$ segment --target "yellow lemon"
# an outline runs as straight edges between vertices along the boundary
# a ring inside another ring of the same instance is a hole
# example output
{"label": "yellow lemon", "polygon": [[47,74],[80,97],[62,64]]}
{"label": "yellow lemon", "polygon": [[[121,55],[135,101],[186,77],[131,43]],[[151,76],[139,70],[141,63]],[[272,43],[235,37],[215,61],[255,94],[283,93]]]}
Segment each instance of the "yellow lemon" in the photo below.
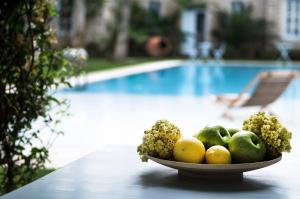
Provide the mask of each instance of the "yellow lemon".
{"label": "yellow lemon", "polygon": [[205,157],[206,163],[211,164],[230,164],[231,162],[231,155],[229,151],[224,147],[219,145],[217,145],[210,147],[206,152]]}
{"label": "yellow lemon", "polygon": [[181,137],[175,144],[173,152],[174,158],[177,161],[189,163],[201,163],[203,160],[205,156],[205,148],[202,142],[197,139],[193,137],[187,138]]}

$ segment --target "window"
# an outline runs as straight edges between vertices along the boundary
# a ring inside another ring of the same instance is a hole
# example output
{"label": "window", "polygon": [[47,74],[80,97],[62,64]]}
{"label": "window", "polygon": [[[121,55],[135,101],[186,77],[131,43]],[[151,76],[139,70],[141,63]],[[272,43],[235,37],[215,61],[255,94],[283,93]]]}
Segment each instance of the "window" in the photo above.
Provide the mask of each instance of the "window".
{"label": "window", "polygon": [[58,3],[58,11],[59,15],[58,20],[58,32],[62,33],[69,33],[71,30],[71,22],[72,14],[73,0],[60,0]]}
{"label": "window", "polygon": [[299,20],[300,14],[300,0],[286,0],[286,10],[285,21],[285,25],[284,30],[285,28],[285,33],[286,37],[290,39],[294,39],[296,38],[300,39],[300,18]]}
{"label": "window", "polygon": [[161,3],[158,1],[151,0],[149,3],[149,9],[155,13],[159,15],[160,15]]}
{"label": "window", "polygon": [[241,1],[232,1],[231,4],[231,12],[234,13],[239,13],[243,11],[244,9],[244,3]]}

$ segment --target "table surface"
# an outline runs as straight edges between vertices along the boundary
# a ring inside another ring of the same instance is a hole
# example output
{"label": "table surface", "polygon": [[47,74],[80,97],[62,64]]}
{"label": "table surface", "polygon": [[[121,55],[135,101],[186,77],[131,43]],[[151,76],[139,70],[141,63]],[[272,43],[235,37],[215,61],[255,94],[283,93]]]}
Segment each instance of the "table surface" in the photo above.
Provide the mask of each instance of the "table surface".
{"label": "table surface", "polygon": [[14,199],[18,198],[27,199],[71,199],[129,198],[203,198],[270,198],[274,199],[279,198],[300,198],[300,164],[294,154],[285,155],[279,163],[266,168],[245,173],[243,180],[237,181],[211,181],[200,179],[195,179],[183,177],[179,177],[176,170],[162,166],[151,161],[147,163],[142,163],[137,155],[135,146],[106,146],[54,172],[19,189],[1,197],[1,199]]}

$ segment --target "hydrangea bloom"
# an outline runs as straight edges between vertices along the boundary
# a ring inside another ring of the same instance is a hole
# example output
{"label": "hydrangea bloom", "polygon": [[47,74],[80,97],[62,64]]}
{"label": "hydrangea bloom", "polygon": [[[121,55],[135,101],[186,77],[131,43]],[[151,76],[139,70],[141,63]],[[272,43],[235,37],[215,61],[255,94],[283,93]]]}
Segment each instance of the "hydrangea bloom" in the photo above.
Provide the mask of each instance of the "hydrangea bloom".
{"label": "hydrangea bloom", "polygon": [[251,116],[246,120],[244,121],[243,126],[243,130],[246,130],[251,131],[258,135],[262,140],[265,143],[267,151],[267,157],[271,158],[275,158],[279,156],[282,152],[290,152],[291,149],[290,140],[292,136],[291,132],[287,131],[289,130],[281,124],[276,116],[272,115],[268,115],[264,112],[260,112]]}
{"label": "hydrangea bloom", "polygon": [[172,159],[173,157],[173,150],[174,146],[177,141],[181,136],[181,134],[179,128],[173,124],[166,120],[159,120],[154,124],[150,130],[146,130],[144,133],[143,139],[143,143],[141,144],[137,147],[137,151],[139,154],[142,161],[147,161],[148,159],[146,156],[147,154],[151,156],[160,158],[165,159]]}

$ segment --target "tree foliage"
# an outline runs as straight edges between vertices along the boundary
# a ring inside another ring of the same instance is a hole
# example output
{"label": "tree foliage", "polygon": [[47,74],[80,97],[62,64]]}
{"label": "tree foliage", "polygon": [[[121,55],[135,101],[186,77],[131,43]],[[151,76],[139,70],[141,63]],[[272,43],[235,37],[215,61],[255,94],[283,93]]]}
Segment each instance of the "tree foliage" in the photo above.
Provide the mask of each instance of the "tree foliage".
{"label": "tree foliage", "polygon": [[206,3],[202,2],[199,2],[191,0],[177,0],[175,1],[177,5],[177,7],[178,5],[180,9],[186,9],[190,8],[194,9],[197,8],[199,9],[204,8],[206,7]]}
{"label": "tree foliage", "polygon": [[221,10],[216,13],[216,26],[214,30],[213,28],[212,34],[215,39],[218,43],[226,43],[229,49],[240,56],[254,56],[260,51],[262,51],[271,46],[270,44],[275,36],[270,32],[270,28],[271,24],[267,21],[263,19],[254,18],[252,15],[252,6],[248,6],[239,12],[227,13],[229,12]]}
{"label": "tree foliage", "polygon": [[[41,128],[45,129],[50,129],[53,134],[60,133],[54,128],[58,121],[53,115],[53,107],[56,106],[60,107],[64,102],[57,99],[51,94],[60,84],[67,84],[66,76],[70,74],[70,66],[59,49],[52,48],[55,41],[55,34],[50,25],[50,19],[56,15],[55,8],[52,1],[46,0],[2,0],[0,4],[0,103],[0,169],[2,172],[0,187],[2,191],[9,191],[21,185],[28,183],[39,169],[43,167],[48,157],[48,147],[47,143],[43,143],[40,136]],[[32,124],[37,121],[43,125],[40,127]]]}
{"label": "tree foliage", "polygon": [[85,0],[86,10],[87,10],[86,15],[87,20],[90,20],[97,16],[97,15],[101,9],[103,5],[103,0]]}

